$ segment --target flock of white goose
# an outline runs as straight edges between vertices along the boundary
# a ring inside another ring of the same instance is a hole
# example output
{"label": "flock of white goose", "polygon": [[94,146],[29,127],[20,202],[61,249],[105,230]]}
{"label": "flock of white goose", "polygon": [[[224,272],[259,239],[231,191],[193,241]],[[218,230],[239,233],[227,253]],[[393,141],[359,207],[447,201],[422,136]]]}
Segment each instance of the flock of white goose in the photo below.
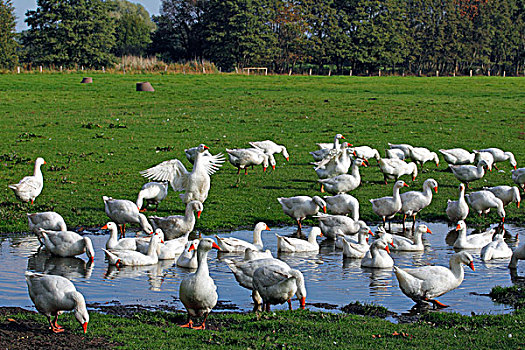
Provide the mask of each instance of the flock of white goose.
{"label": "flock of white goose", "polygon": [[[404,175],[418,176],[418,166],[433,160],[439,167],[439,157],[428,149],[404,144],[390,145],[386,158],[382,158],[377,150],[367,146],[354,147],[347,142],[339,143],[344,136],[337,133],[333,143],[318,144],[319,150],[311,152],[321,188],[334,196],[298,196],[278,199],[284,213],[297,221],[300,236],[304,218],[312,215],[320,221],[318,227],[311,228],[307,239],[278,236],[278,250],[284,252],[319,251],[318,236],[336,240],[336,247],[343,249],[343,257],[361,259],[361,266],[376,268],[393,268],[402,292],[416,302],[445,306],[435,298],[461,285],[464,276],[462,263],[474,269],[472,256],[463,250],[450,258],[450,267],[430,266],[407,269],[397,268],[389,254],[391,249],[403,251],[424,251],[422,235],[431,232],[425,225],[416,225],[416,215],[432,202],[432,191],[438,192],[438,183],[433,179],[424,180],[423,191],[399,192],[407,184],[398,178]],[[220,168],[225,160],[222,154],[212,155],[206,145],[184,150],[193,167],[189,172],[179,159],[168,160],[140,173],[153,181],[143,185],[135,202],[103,196],[105,211],[110,220],[103,228],[111,231],[104,250],[109,264],[118,266],[156,264],[159,259],[177,259],[177,266],[198,269],[181,282],[179,296],[188,313],[188,322],[181,327],[204,329],[207,315],[217,303],[216,286],[208,271],[207,256],[211,248],[243,254],[244,260],[225,259],[240,285],[250,290],[255,304],[269,310],[271,304],[291,303],[291,298],[296,294],[302,308],[305,308],[306,290],[303,274],[275,257],[263,247],[261,232],[270,228],[264,223],[258,223],[254,230],[253,242],[224,237],[189,240],[189,235],[201,213],[210,188],[210,176]],[[465,185],[483,177],[486,169],[496,168],[496,163],[508,160],[513,167],[512,180],[525,190],[525,168],[518,169],[512,153],[493,148],[470,152],[457,148],[439,151],[447,162],[454,176],[461,182],[459,200],[448,202],[446,213],[450,220],[457,223],[458,236],[453,247],[460,249],[482,248],[481,259],[511,258],[509,268],[516,268],[518,259],[525,259],[525,244],[512,251],[503,240],[505,211],[504,206],[521,200],[518,187],[496,186],[465,195]],[[84,298],[65,277],[26,272],[29,294],[37,309],[47,317],[52,331],[57,333],[64,330],[57,323],[58,315],[65,310],[73,310],[85,333],[89,319]],[[47,251],[62,258],[85,253],[92,262],[95,252],[90,239],[68,230],[63,218],[56,212],[28,213],[29,227]],[[370,200],[373,210],[383,221],[372,243],[368,245],[368,235],[374,235],[366,223],[359,219],[359,201],[347,193],[361,185],[359,166],[366,166],[371,158],[376,159],[385,181],[394,179],[393,195]],[[285,147],[267,140],[249,143],[253,148],[226,150],[231,164],[246,173],[249,166],[262,165],[264,171],[270,165],[275,168],[274,154],[281,153],[289,161],[289,155]],[[25,177],[17,184],[9,186],[21,201],[33,203],[43,189],[43,176],[40,168],[45,162],[43,158],[37,158],[33,175]],[[168,182],[186,205],[185,216],[147,217],[141,213],[148,204],[158,205],[168,194]],[[466,235],[465,221],[470,207],[480,214],[495,208],[502,221],[499,227],[479,234]],[[405,219],[412,215],[413,223],[409,237],[386,231],[386,221],[398,213],[403,214],[403,233],[407,233]],[[125,238],[125,225],[136,223],[150,236]],[[193,325],[192,316],[205,318],[200,326]]]}

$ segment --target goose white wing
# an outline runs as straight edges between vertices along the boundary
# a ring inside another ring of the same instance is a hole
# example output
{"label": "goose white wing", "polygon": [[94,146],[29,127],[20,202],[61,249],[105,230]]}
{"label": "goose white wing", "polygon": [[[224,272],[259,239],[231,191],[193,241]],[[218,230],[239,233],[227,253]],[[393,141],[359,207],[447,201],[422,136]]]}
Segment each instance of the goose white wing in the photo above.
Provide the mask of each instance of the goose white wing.
{"label": "goose white wing", "polygon": [[184,190],[184,180],[189,173],[181,162],[177,159],[173,159],[171,160],[165,161],[155,166],[140,172],[141,175],[149,179],[156,181],[169,181],[171,185],[175,191],[180,191]]}
{"label": "goose white wing", "polygon": [[222,153],[217,153],[219,154],[209,156],[201,157],[199,161],[201,166],[203,167],[208,175],[212,175],[213,174],[222,166],[225,161],[225,159]]}

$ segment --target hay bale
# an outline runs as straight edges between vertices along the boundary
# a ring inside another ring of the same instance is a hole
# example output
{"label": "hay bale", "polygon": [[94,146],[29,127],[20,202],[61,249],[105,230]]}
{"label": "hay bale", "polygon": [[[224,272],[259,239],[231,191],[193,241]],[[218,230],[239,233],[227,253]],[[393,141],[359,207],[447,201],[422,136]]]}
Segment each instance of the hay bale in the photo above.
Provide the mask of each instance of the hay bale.
{"label": "hay bale", "polygon": [[91,83],[93,82],[92,77],[84,77],[81,82],[82,84]]}
{"label": "hay bale", "polygon": [[151,92],[155,91],[151,84],[148,82],[139,82],[141,83],[136,83],[136,91],[151,91]]}

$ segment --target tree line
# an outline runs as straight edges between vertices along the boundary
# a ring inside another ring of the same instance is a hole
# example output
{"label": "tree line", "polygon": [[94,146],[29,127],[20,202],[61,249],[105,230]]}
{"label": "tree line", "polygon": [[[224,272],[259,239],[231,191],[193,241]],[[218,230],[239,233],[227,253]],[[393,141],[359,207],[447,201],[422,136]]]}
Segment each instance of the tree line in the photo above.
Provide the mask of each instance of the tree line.
{"label": "tree line", "polygon": [[[525,0],[255,0],[162,0],[160,15],[149,18],[142,6],[131,4],[124,0],[37,0],[38,9],[25,14],[29,29],[21,34],[16,41],[18,56],[22,62],[62,65],[80,64],[93,67],[111,64],[120,54],[153,55],[167,62],[178,62],[188,60],[209,60],[225,72],[251,66],[266,67],[277,73],[312,69],[317,73],[325,73],[328,69],[335,74],[365,74],[380,71],[396,74],[426,74],[438,71],[442,74],[466,74],[470,72],[515,75],[525,73]],[[0,0],[0,18],[3,14],[2,4],[10,5],[10,0]],[[4,36],[4,21],[0,19],[0,36]],[[4,39],[0,37],[0,44],[4,45]]]}

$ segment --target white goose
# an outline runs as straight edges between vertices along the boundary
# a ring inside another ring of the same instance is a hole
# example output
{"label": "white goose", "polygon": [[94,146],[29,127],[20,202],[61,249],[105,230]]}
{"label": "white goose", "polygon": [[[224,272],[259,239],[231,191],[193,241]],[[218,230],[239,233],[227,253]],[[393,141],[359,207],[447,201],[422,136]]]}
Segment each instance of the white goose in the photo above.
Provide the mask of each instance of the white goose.
{"label": "white goose", "polygon": [[465,264],[475,271],[472,256],[467,252],[462,251],[451,256],[449,263],[450,268],[439,266],[425,266],[416,268],[404,269],[394,266],[394,271],[398,281],[402,292],[417,303],[429,302],[441,307],[448,307],[434,298],[436,298],[458,287],[462,282],[464,278],[464,272],[461,264]]}
{"label": "white goose", "polygon": [[281,252],[291,253],[300,252],[319,252],[319,245],[316,240],[317,236],[323,236],[320,227],[312,227],[308,236],[308,240],[305,240],[297,238],[286,237],[276,234],[278,251]]}
{"label": "white goose", "polygon": [[273,256],[270,250],[268,248],[264,251],[262,251],[254,250],[250,248],[246,248],[245,253],[244,251],[244,256],[243,260],[247,261],[250,260],[264,259],[269,258],[273,258]]}
{"label": "white goose", "polygon": [[[281,260],[273,258],[262,259],[243,261],[236,261],[229,259],[224,260],[234,275],[238,283],[243,287],[252,290],[252,298],[256,307],[262,303],[262,299],[258,292],[254,289],[253,282],[253,276],[256,269],[263,266],[276,265],[286,271],[292,270],[288,264]],[[303,274],[296,274],[297,291],[296,295],[303,309],[305,305],[306,291]]]}
{"label": "white goose", "polygon": [[40,157],[38,157],[35,162],[34,169],[34,174],[31,176],[26,176],[20,180],[17,184],[8,185],[8,187],[14,191],[16,197],[20,200],[24,202],[31,202],[31,204],[34,204],[34,200],[39,196],[42,191],[43,187],[43,176],[41,170],[41,166],[46,163],[44,159]]}
{"label": "white goose", "polygon": [[137,266],[152,265],[158,263],[158,247],[161,242],[161,236],[154,234],[151,237],[150,244],[146,255],[141,253],[137,251],[125,250],[114,250],[110,251],[105,249],[101,249],[105,252],[107,258],[110,265],[114,265],[118,267],[123,266]]}
{"label": "white goose", "polygon": [[331,214],[340,215],[346,215],[350,213],[352,214],[351,217],[354,221],[359,221],[359,201],[354,197],[348,194],[343,193],[335,196],[327,196],[323,197],[326,203],[327,209]]}
{"label": "white goose", "polygon": [[[292,308],[291,303],[291,299],[297,292],[297,283],[298,279],[302,279],[304,282],[304,277],[300,271],[295,269],[287,269],[277,265],[266,265],[258,268],[254,271],[253,278],[253,289],[258,292],[262,299],[263,303],[262,308],[268,312],[270,311],[270,305],[281,304],[288,301],[290,311]],[[305,299],[301,299],[301,308],[304,309],[305,303]],[[303,293],[306,294],[306,289]]]}
{"label": "white goose", "polygon": [[[184,150],[186,157],[191,164],[194,164],[195,160],[196,157],[199,152],[199,146],[195,146],[197,147],[192,147]],[[206,157],[208,156],[212,156],[212,155],[207,148],[202,152],[202,156]]]}
{"label": "white goose", "polygon": [[494,159],[494,166],[497,170],[498,169],[496,165],[497,162],[509,161],[510,165],[514,167],[514,169],[517,169],[517,163],[515,159],[514,154],[511,152],[506,152],[498,148],[488,148],[486,149],[481,149],[476,151],[481,152],[486,152],[491,153]]}
{"label": "white goose", "polygon": [[[168,182],[149,182],[144,184],[138,194],[136,202],[137,207],[141,211],[146,211],[147,205],[155,205],[154,211],[156,211],[160,203],[166,198],[168,191]],[[143,210],[142,208],[145,200],[146,201],[146,205]]]}
{"label": "white goose", "polygon": [[465,222],[462,220],[458,222],[456,229],[458,231],[458,237],[454,243],[453,247],[457,249],[481,249],[492,241],[495,229],[491,229],[485,232],[477,234],[471,234],[467,236],[467,230]]}
{"label": "white goose", "polygon": [[383,222],[383,226],[385,226],[387,218],[392,219],[396,213],[400,211],[402,207],[402,203],[400,195],[400,188],[409,186],[403,181],[399,180],[394,184],[393,189],[393,197],[383,197],[369,200],[372,204],[372,209],[376,215],[382,217]]}
{"label": "white goose", "polygon": [[439,151],[443,156],[445,160],[448,164],[459,165],[463,165],[470,164],[474,163],[475,159],[475,154],[461,148],[454,148],[452,149],[440,149]]}
{"label": "white goose", "polygon": [[354,161],[350,167],[350,174],[344,174],[338,175],[334,177],[323,179],[319,179],[318,182],[321,183],[321,192],[327,192],[331,194],[340,194],[351,191],[357,188],[361,183],[361,177],[359,171],[359,166],[367,167],[365,163],[362,159],[358,159]]}
{"label": "white goose", "polygon": [[473,192],[465,196],[468,203],[471,207],[473,209],[481,216],[482,213],[487,214],[491,208],[496,208],[498,216],[504,221],[506,213],[505,212],[503,202],[498,198],[490,191],[486,190],[479,191]]}
{"label": "white goose", "polygon": [[194,249],[190,250],[189,249],[191,245],[198,246],[200,239],[196,239],[188,242],[186,244],[183,251],[176,261],[177,266],[185,268],[194,269],[198,268],[197,252],[198,251]]}
{"label": "white goose", "polygon": [[55,212],[42,212],[38,213],[27,213],[28,223],[30,231],[36,234],[40,228],[47,230],[62,231],[67,231],[67,227],[64,220],[61,215]]}
{"label": "white goose", "polygon": [[514,187],[504,185],[500,186],[482,188],[491,192],[498,198],[502,201],[504,206],[506,206],[512,202],[515,202],[518,208],[520,207],[521,197],[518,187],[512,186]]}
{"label": "white goose", "polygon": [[385,184],[387,184],[387,180],[391,179],[398,180],[400,176],[412,174],[412,179],[414,182],[418,174],[417,166],[415,163],[411,162],[408,163],[402,160],[395,158],[382,158],[379,162],[379,166],[380,170],[383,174]]}
{"label": "white goose", "polygon": [[429,206],[432,200],[432,190],[434,190],[437,194],[438,190],[438,185],[436,180],[430,178],[424,181],[423,186],[423,191],[409,191],[401,194],[400,196],[402,204],[402,207],[400,211],[404,214],[403,221],[403,231],[405,231],[405,222],[407,216],[413,216],[413,221],[412,232],[414,232],[416,219],[416,215],[422,210],[428,206]]}
{"label": "white goose", "polygon": [[494,259],[502,259],[511,258],[513,253],[511,248],[507,244],[504,240],[504,232],[494,235],[493,241],[488,244],[482,248],[481,253],[481,259],[484,261],[488,261]]}
{"label": "white goose", "polygon": [[512,180],[525,191],[525,168],[520,168],[515,170],[514,170],[511,172],[512,176]]}
{"label": "white goose", "polygon": [[368,244],[368,234],[373,234],[371,230],[367,227],[362,227],[358,233],[358,238],[357,242],[350,241],[343,235],[338,237],[338,239],[336,242],[336,248],[339,241],[341,246],[343,250],[343,257],[346,258],[359,259],[364,258],[370,247]]}
{"label": "white goose", "polygon": [[474,162],[477,163],[482,160],[484,160],[487,164],[487,169],[492,172],[492,168],[495,162],[494,163],[494,158],[492,154],[493,153],[485,152],[479,152],[475,150],[474,149],[475,158]]}
{"label": "white goose", "polygon": [[373,158],[375,158],[378,162],[381,158],[379,152],[375,149],[368,146],[359,146],[355,147],[352,147],[349,151],[354,154],[357,158],[360,158],[366,160]]}
{"label": "white goose", "polygon": [[430,161],[434,161],[436,165],[436,167],[439,167],[439,158],[437,154],[423,147],[413,147],[409,149],[409,158],[417,164],[421,166],[423,166],[426,162]]}
{"label": "white goose", "polygon": [[469,212],[469,208],[467,203],[465,199],[465,185],[460,183],[459,188],[460,192],[459,193],[459,199],[456,201],[447,200],[447,204],[446,212],[448,219],[454,223],[456,223],[461,220],[465,220]]}
{"label": "white goose", "polygon": [[515,249],[511,257],[510,263],[509,263],[508,267],[511,269],[516,269],[517,267],[518,260],[525,260],[525,244],[522,244],[522,245]]}
{"label": "white goose", "polygon": [[222,165],[224,159],[221,153],[216,155],[208,156],[202,154],[209,148],[203,144],[198,146],[198,150],[192,171],[188,172],[182,163],[178,159],[174,159],[162,162],[156,166],[140,172],[145,177],[157,181],[169,181],[172,187],[176,192],[185,191],[180,197],[184,203],[188,203],[193,200],[197,200],[204,204],[210,188],[210,175],[214,174]]}
{"label": "white goose", "polygon": [[[261,165],[263,166],[263,171],[264,173],[270,164],[270,157],[262,150],[258,148],[252,148],[248,149],[226,149],[231,164],[238,169],[237,174],[239,174],[241,169],[244,169],[246,176],[247,172],[247,168],[250,166]],[[271,167],[275,169],[275,160]],[[272,159],[274,159],[272,155]]]}
{"label": "white goose", "polygon": [[352,163],[352,161],[347,151],[348,147],[348,143],[345,142],[341,147],[341,149],[320,161],[321,162],[313,163],[317,166],[313,168],[320,179],[324,179],[347,173]]}
{"label": "white goose", "polygon": [[396,144],[388,143],[389,148],[392,149],[398,149],[400,150],[404,153],[405,159],[410,157],[410,150],[414,147],[408,144]]}
{"label": "white goose", "polygon": [[220,237],[216,235],[217,241],[218,246],[220,247],[222,252],[244,252],[248,248],[255,250],[262,251],[263,249],[263,243],[261,237],[261,233],[264,229],[270,231],[270,229],[265,222],[260,222],[255,225],[253,233],[253,243],[248,242],[243,240],[232,237]]}
{"label": "white goose", "polygon": [[151,216],[149,218],[155,228],[160,228],[164,232],[165,240],[168,241],[185,235],[193,230],[196,222],[195,211],[197,214],[197,218],[200,218],[203,208],[203,204],[198,201],[191,201],[186,204],[185,216],[175,215],[165,217]]}
{"label": "white goose", "polygon": [[334,149],[338,150],[340,147],[339,139],[345,139],[345,137],[341,134],[337,134],[334,136],[334,140],[333,143],[316,143],[316,144],[319,148],[320,149]]}
{"label": "white goose", "polygon": [[341,215],[333,215],[320,213],[316,216],[319,221],[319,226],[324,235],[329,239],[335,240],[338,234],[353,235],[357,233],[363,227],[367,227],[366,223],[361,220],[355,221],[351,218],[347,216]]}
{"label": "white goose", "polygon": [[[209,251],[213,248],[220,249],[211,238],[203,238],[200,242],[197,248],[198,267],[196,272],[191,274],[180,282],[179,293],[179,298],[185,307],[188,313],[188,322],[180,327],[199,329],[205,329],[205,323],[209,313],[217,303],[218,298],[217,289],[213,279],[210,277],[207,260]],[[194,327],[191,317],[200,317],[204,315],[204,319],[201,325]],[[193,245],[188,249],[192,249]]]}
{"label": "white goose", "polygon": [[392,250],[399,251],[424,251],[424,245],[422,239],[422,233],[432,233],[430,229],[426,225],[422,224],[418,225],[417,229],[414,233],[414,239],[412,240],[406,237],[398,235],[392,235],[393,241],[393,245]]}
{"label": "white goose", "polygon": [[[169,260],[177,258],[178,256],[182,254],[185,246],[188,241],[189,232],[182,236],[178,238],[167,241],[164,241],[164,235],[161,229],[157,228],[154,233],[161,238],[161,242],[158,247],[157,252],[159,260]],[[143,254],[147,254],[149,248],[149,244],[140,243],[139,239],[137,239],[137,251]]]}
{"label": "white goose", "polygon": [[120,200],[105,196],[102,196],[105,207],[105,212],[111,220],[120,226],[122,238],[125,234],[125,227],[127,223],[136,223],[140,225],[143,231],[149,234],[153,233],[153,229],[149,223],[145,215],[140,213],[135,203],[128,200]]}
{"label": "white goose", "polygon": [[270,140],[264,140],[266,141],[261,141],[249,142],[249,144],[253,147],[261,149],[267,154],[272,155],[277,153],[281,153],[286,160],[289,161],[289,155],[287,150],[285,146],[277,144],[274,142]]}
{"label": "white goose", "polygon": [[390,159],[395,158],[402,160],[405,160],[406,158],[405,153],[400,149],[387,149],[385,150],[386,156],[386,158]]}
{"label": "white goose", "polygon": [[[84,297],[81,293],[77,291],[73,283],[64,277],[56,275],[48,275],[26,271],[25,276],[28,288],[29,295],[37,310],[42,314],[46,316],[51,329],[55,333],[59,333],[64,331],[63,327],[57,324],[58,316],[64,311],[74,310],[74,315],[77,320],[82,326],[84,333],[86,333],[89,320],[89,316]],[[55,317],[51,321],[51,316]]]}
{"label": "white goose", "polygon": [[[393,260],[389,254],[390,252],[388,245],[384,239],[378,239],[371,244],[369,251],[370,256],[365,256],[361,262],[361,267],[376,268],[391,268],[394,264]],[[382,252],[385,251],[385,253]]]}
{"label": "white goose", "polygon": [[118,239],[118,226],[113,222],[109,222],[100,229],[104,229],[102,230],[109,229],[110,231],[110,235],[107,241],[105,246],[107,250],[137,250],[137,244],[135,238],[126,238]]}
{"label": "white goose", "polygon": [[94,262],[94,251],[92,242],[90,238],[81,236],[75,232],[69,231],[56,231],[40,229],[37,234],[38,238],[48,251],[55,255],[62,257],[71,257],[85,253],[90,261]]}
{"label": "white goose", "polygon": [[307,196],[295,196],[293,197],[281,197],[277,198],[282,207],[284,214],[296,220],[298,227],[298,231],[300,234],[302,227],[302,221],[308,216],[314,215],[318,213],[321,208],[326,214],[326,203],[323,199],[318,196],[311,197]]}
{"label": "white goose", "polygon": [[466,183],[468,189],[470,188],[469,183],[473,181],[481,179],[485,174],[485,168],[487,167],[487,163],[482,159],[476,166],[470,165],[449,165],[450,169],[451,169],[454,176],[461,182]]}

